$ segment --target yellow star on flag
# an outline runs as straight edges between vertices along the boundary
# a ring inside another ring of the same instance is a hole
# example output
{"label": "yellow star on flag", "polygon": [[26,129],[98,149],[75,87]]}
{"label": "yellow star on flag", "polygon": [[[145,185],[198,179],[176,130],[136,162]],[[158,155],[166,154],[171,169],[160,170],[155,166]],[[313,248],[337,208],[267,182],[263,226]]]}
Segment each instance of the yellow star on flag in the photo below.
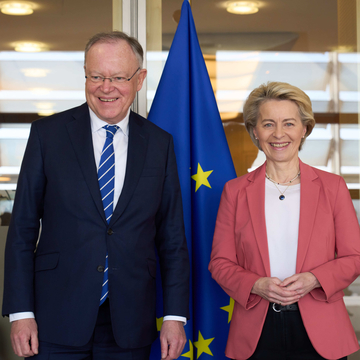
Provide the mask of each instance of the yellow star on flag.
{"label": "yellow star on flag", "polygon": [[181,355],[181,356],[186,357],[187,357],[191,360],[195,359],[194,358],[193,353],[194,355],[193,350],[193,345],[190,339],[189,341],[189,350],[188,352]]}
{"label": "yellow star on flag", "polygon": [[229,305],[219,308],[221,309],[227,312],[228,312],[228,323],[230,323],[230,320],[231,322],[234,306],[234,298],[233,300],[230,296],[230,301]]}
{"label": "yellow star on flag", "polygon": [[156,318],[157,331],[160,331],[162,326],[163,321],[163,317],[159,317],[161,318]]}
{"label": "yellow star on flag", "polygon": [[197,174],[191,176],[192,179],[196,181],[196,185],[195,192],[202,186],[200,185],[204,185],[210,188],[211,188],[210,184],[207,178],[209,177],[209,176],[213,171],[214,170],[206,171],[204,172],[202,168],[201,167],[200,163],[198,163]]}
{"label": "yellow star on flag", "polygon": [[197,349],[197,359],[202,355],[200,354],[205,353],[210,355],[213,356],[213,355],[209,347],[210,343],[214,340],[214,338],[206,339],[204,339],[200,331],[199,332],[198,342],[194,342],[194,345]]}

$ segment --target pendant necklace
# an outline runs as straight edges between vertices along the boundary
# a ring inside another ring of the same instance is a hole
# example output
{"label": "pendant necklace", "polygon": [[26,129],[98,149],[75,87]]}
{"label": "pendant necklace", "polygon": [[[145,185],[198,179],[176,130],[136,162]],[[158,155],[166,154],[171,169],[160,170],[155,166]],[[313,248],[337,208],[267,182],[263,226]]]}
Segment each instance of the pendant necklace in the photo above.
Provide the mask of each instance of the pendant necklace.
{"label": "pendant necklace", "polygon": [[[281,201],[285,199],[285,195],[284,194],[294,180],[296,180],[300,175],[300,170],[295,177],[291,180],[287,182],[283,183],[281,183],[277,182],[270,178],[270,177],[266,172],[265,174],[267,179],[271,181],[273,183],[280,193],[279,200],[281,200]],[[289,184],[283,192],[281,192],[277,185],[286,185]]]}
{"label": "pendant necklace", "polygon": [[274,184],[280,193],[279,200],[281,200],[281,201],[285,199],[285,194],[284,196],[285,191],[289,188],[290,185],[289,184],[283,192],[280,191],[280,190],[276,184],[275,182]]}

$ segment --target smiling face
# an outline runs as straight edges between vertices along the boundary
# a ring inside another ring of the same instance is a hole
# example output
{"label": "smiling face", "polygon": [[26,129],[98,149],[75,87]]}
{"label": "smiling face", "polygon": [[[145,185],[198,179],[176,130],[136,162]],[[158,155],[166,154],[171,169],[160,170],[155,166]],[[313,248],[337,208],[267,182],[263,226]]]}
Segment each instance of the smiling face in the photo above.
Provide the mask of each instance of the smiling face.
{"label": "smiling face", "polygon": [[[111,124],[115,124],[123,120],[137,93],[141,88],[146,75],[146,69],[140,69],[131,80],[120,84],[116,84],[107,79],[102,82],[94,84],[87,78],[86,85],[86,99],[89,106],[100,119]],[[130,45],[124,39],[119,41],[108,43],[97,43],[92,46],[88,52],[86,57],[85,72],[88,77],[92,76],[111,77],[121,77],[130,78],[139,66],[137,59]]]}
{"label": "smiling face", "polygon": [[256,126],[253,131],[256,138],[258,138],[260,147],[266,155],[267,161],[274,162],[297,162],[300,143],[302,138],[306,132],[306,127],[302,123],[297,105],[293,102],[289,100],[269,100],[262,104],[259,109],[259,114]]}

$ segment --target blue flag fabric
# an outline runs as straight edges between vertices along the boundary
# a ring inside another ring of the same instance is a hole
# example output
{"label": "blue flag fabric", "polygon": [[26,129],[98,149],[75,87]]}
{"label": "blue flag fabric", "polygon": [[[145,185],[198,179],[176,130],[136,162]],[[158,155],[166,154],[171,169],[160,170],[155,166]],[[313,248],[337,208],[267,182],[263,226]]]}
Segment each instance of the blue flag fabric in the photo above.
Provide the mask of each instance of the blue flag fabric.
{"label": "blue flag fabric", "polygon": [[[153,122],[173,135],[183,202],[186,234],[192,267],[192,275],[190,307],[191,319],[185,327],[188,339],[182,357],[193,359],[226,359],[224,353],[233,306],[233,302],[211,277],[208,267],[217,212],[224,183],[236,176],[215,98],[205,63],[198,40],[189,2],[185,0],[182,6],[180,20],[148,118]],[[151,359],[158,360],[160,352],[155,344]],[[157,316],[162,317],[160,308]]]}

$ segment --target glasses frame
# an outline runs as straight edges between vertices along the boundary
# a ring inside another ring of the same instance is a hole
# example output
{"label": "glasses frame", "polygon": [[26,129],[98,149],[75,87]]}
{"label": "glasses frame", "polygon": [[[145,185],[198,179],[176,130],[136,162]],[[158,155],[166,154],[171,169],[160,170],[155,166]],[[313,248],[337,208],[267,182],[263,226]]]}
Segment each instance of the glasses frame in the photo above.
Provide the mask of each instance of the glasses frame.
{"label": "glasses frame", "polygon": [[[124,78],[124,81],[119,82],[113,81],[115,80],[113,79],[117,77],[109,77],[98,76],[102,82],[103,84],[106,79],[107,79],[112,83],[114,82],[115,84],[117,83],[119,84],[129,82],[136,74],[141,68],[139,66],[134,73],[130,78]],[[98,82],[92,80],[91,77],[89,77],[85,75],[85,78],[88,79],[94,83],[100,83],[100,81]]]}

